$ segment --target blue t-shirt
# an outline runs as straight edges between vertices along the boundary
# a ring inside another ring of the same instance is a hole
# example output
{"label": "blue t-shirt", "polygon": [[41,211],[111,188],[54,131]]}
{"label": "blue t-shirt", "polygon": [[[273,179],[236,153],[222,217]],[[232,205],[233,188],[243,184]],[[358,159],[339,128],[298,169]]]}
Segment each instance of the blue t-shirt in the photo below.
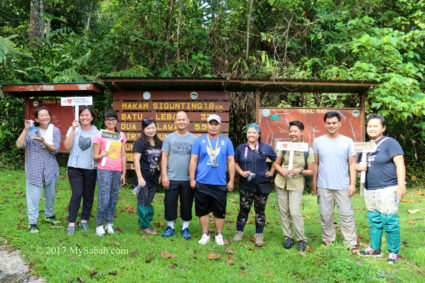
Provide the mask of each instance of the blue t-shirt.
{"label": "blue t-shirt", "polygon": [[[234,151],[232,143],[229,138],[221,135],[214,139],[212,138],[207,139],[208,135],[203,135],[196,139],[192,147],[192,154],[198,155],[198,160],[196,172],[196,181],[202,184],[217,185],[226,185],[226,178],[227,158],[234,155]],[[217,167],[213,167],[214,163],[213,160],[215,156],[216,163]]]}
{"label": "blue t-shirt", "polygon": [[348,161],[350,157],[355,156],[353,140],[351,138],[341,135],[335,139],[330,139],[327,135],[323,135],[314,140],[313,147],[314,154],[317,154],[319,158],[317,185],[318,188],[323,188],[333,190],[348,190],[350,182],[349,181]]}
{"label": "blue t-shirt", "polygon": [[[393,161],[393,157],[397,155],[405,155],[399,143],[395,139],[388,137],[383,136],[375,143],[379,146],[375,152],[367,154],[368,169],[366,172],[366,181],[365,188],[369,190],[375,190],[398,185],[396,164]],[[357,159],[357,162],[360,162],[362,157],[362,153],[360,153]]]}
{"label": "blue t-shirt", "polygon": [[268,156],[272,161],[276,161],[276,154],[272,147],[268,144],[264,143],[260,143],[258,150],[252,150],[249,146],[247,142],[238,146],[235,152],[235,162],[239,164],[240,168],[244,171],[250,171],[256,173],[255,182],[248,183],[246,178],[240,177],[240,189],[255,190],[255,184],[262,183],[266,181],[271,181],[271,179],[264,174],[267,170],[267,165],[266,160]]}

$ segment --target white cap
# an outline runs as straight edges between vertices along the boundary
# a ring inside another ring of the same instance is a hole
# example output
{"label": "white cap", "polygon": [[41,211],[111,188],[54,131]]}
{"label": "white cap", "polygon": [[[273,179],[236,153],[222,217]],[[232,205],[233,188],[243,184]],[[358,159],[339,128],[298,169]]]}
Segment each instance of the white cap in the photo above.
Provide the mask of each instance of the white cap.
{"label": "white cap", "polygon": [[208,123],[213,120],[217,121],[220,125],[221,121],[221,119],[219,115],[215,114],[211,114],[207,119],[207,121]]}

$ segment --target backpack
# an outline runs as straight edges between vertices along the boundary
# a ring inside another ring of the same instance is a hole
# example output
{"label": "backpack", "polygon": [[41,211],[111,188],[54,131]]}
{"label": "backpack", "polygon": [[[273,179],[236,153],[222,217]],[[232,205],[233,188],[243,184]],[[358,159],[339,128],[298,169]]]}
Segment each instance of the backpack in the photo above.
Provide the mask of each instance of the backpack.
{"label": "backpack", "polygon": [[[308,188],[310,188],[312,183],[312,176],[304,176],[304,181],[305,189]],[[308,147],[308,151],[304,152],[304,157],[305,163],[304,170],[308,169],[307,168],[308,163],[307,162],[309,154],[310,148],[311,147]],[[282,162],[286,161],[285,160],[285,156],[287,152],[288,151],[284,150],[282,156]]]}

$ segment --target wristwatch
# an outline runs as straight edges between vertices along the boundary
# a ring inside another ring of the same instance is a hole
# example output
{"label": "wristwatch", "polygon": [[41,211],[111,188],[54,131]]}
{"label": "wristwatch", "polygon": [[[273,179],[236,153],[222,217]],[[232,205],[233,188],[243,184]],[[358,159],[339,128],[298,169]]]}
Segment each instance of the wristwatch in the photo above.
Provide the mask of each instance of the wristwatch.
{"label": "wristwatch", "polygon": [[301,168],[300,173],[298,174],[303,175],[304,171],[304,168]]}

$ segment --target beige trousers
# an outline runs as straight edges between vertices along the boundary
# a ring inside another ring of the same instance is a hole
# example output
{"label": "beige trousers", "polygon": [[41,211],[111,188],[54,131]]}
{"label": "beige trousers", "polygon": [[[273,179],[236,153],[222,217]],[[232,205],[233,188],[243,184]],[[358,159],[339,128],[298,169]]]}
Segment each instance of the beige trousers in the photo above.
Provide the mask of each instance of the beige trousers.
{"label": "beige trousers", "polygon": [[303,190],[288,190],[285,188],[276,187],[277,197],[281,221],[282,230],[285,237],[294,238],[292,234],[292,222],[294,225],[295,234],[297,241],[306,241],[307,239],[304,233],[304,220],[300,210],[301,203],[303,194]]}
{"label": "beige trousers", "polygon": [[336,231],[333,223],[335,203],[337,206],[337,212],[340,224],[340,228],[344,239],[343,241],[344,245],[349,246],[357,245],[357,238],[353,212],[352,207],[352,198],[348,194],[347,190],[331,190],[322,188],[318,188],[318,199],[319,209],[321,217],[322,239],[325,242],[333,242],[336,238]]}

